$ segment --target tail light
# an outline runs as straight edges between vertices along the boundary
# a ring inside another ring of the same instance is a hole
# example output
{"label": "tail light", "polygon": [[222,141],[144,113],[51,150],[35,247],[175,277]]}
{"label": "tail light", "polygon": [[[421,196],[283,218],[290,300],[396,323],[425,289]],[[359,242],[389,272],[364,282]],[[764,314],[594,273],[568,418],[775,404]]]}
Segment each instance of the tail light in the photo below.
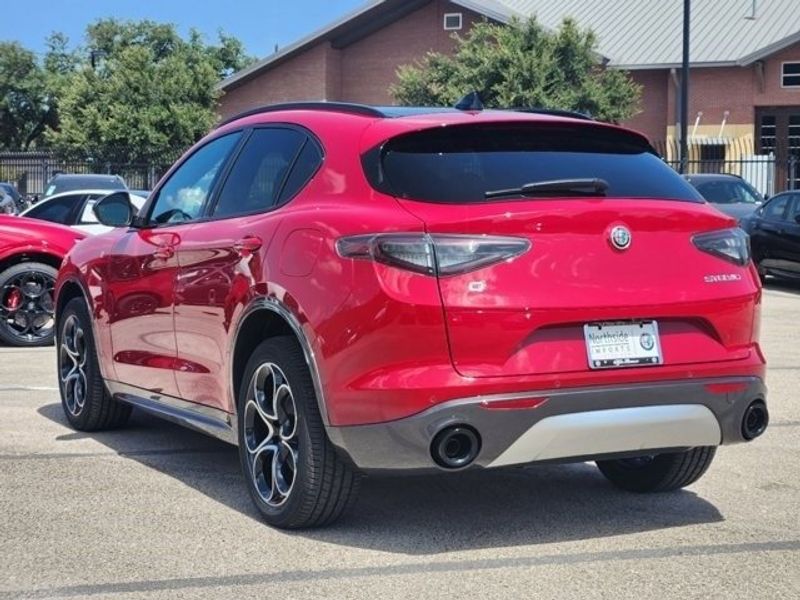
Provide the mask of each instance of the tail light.
{"label": "tail light", "polygon": [[372,260],[385,264],[424,274],[444,276],[462,274],[512,259],[530,249],[531,242],[522,238],[491,236],[408,234],[385,234],[363,235],[341,238],[337,243],[337,250],[340,256],[347,258]]}
{"label": "tail light", "polygon": [[749,235],[740,228],[733,228],[695,235],[692,241],[698,249],[741,266],[746,266],[751,258]]}

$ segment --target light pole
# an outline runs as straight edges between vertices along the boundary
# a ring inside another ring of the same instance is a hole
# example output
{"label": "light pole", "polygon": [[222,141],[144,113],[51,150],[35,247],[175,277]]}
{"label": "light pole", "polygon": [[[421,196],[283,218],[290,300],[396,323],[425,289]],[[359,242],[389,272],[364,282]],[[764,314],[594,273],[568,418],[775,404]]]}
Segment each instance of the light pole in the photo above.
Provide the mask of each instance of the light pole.
{"label": "light pole", "polygon": [[683,29],[683,56],[681,82],[680,97],[680,156],[679,171],[682,175],[686,172],[688,160],[688,139],[689,83],[690,45],[690,28],[691,0],[684,0]]}

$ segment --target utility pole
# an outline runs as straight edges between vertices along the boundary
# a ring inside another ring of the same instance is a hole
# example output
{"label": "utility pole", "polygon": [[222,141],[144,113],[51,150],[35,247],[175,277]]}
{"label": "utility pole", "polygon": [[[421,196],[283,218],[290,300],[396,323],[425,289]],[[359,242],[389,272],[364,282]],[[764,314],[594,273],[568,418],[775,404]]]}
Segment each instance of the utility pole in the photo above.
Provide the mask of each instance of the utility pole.
{"label": "utility pole", "polygon": [[681,81],[680,100],[680,155],[679,172],[682,174],[686,173],[688,162],[688,139],[689,83],[690,47],[690,28],[691,0],[684,0],[683,31],[683,57]]}

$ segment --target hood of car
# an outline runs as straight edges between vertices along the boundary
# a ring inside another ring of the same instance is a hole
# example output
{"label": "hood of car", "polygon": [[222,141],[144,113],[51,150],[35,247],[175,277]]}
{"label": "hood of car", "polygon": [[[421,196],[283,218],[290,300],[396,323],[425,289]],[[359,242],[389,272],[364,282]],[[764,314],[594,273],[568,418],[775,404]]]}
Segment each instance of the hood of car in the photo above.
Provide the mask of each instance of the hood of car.
{"label": "hood of car", "polygon": [[717,209],[726,214],[737,219],[742,219],[754,213],[759,207],[759,205],[750,203],[732,203],[728,204],[714,203],[710,203]]}
{"label": "hood of car", "polygon": [[0,215],[0,246],[4,249],[19,247],[39,248],[48,247],[59,253],[66,251],[76,242],[86,237],[84,233],[76,229],[39,220],[16,216]]}

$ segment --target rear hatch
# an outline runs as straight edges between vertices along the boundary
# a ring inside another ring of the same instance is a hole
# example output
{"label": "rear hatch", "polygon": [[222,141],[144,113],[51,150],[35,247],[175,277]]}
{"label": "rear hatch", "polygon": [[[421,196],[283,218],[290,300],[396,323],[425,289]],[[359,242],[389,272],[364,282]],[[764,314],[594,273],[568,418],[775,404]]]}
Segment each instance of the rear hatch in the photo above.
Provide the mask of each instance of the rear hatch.
{"label": "rear hatch", "polygon": [[[441,262],[442,246],[452,234],[470,239],[526,240],[526,248],[492,264],[463,272],[437,273],[454,367],[464,376],[485,377],[580,372],[602,367],[675,365],[734,360],[749,356],[759,291],[747,257],[735,255],[746,251],[746,240],[735,227],[735,222],[706,205],[694,189],[656,156],[642,136],[600,124],[568,122],[535,124],[510,123],[453,126],[408,134],[389,141],[365,166],[374,186],[395,196],[404,208],[423,221]],[[625,348],[610,349],[611,362],[589,361],[602,351],[591,334],[633,332],[637,346],[632,360],[624,360]],[[695,236],[720,231],[722,235],[700,244]],[[584,180],[602,180],[602,191]],[[561,182],[553,188],[541,187],[546,182]],[[506,190],[488,199],[485,193]]]}

